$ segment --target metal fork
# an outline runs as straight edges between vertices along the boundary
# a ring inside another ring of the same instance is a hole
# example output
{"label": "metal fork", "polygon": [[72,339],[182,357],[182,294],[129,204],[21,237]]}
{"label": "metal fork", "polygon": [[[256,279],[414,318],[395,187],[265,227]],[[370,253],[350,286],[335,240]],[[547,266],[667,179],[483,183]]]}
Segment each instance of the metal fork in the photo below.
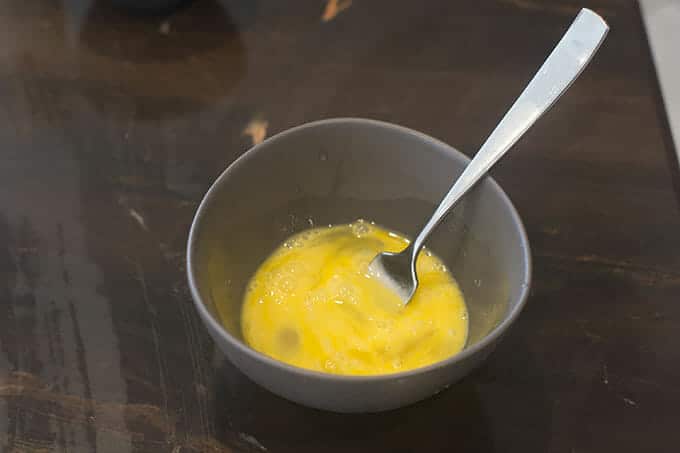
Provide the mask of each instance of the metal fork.
{"label": "metal fork", "polygon": [[610,28],[599,15],[588,9],[582,9],[564,35],[533,78],[485,142],[443,199],[432,216],[415,239],[400,253],[383,252],[374,258],[369,267],[370,272],[396,291],[406,304],[412,299],[418,285],[418,279],[416,271],[416,259],[427,238],[454,206],[552,105],[569,87],[587,65],[600,46]]}

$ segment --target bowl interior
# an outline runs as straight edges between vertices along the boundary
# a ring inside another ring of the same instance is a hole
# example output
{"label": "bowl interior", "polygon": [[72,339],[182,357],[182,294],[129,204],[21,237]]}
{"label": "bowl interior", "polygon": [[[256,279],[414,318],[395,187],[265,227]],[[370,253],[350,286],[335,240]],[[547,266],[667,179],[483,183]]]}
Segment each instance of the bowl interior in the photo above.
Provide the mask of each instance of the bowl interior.
{"label": "bowl interior", "polygon": [[[216,182],[199,209],[192,236],[192,266],[197,292],[201,300],[234,340],[241,341],[240,312],[245,287],[257,267],[281,242],[294,233],[310,227],[350,222],[360,217],[413,237],[467,163],[467,158],[441,142],[405,128],[368,120],[341,119],[317,122],[287,131],[254,148],[233,164]],[[487,178],[468,194],[439,227],[427,244],[449,266],[463,293],[469,310],[469,335],[466,347],[476,344],[492,331],[519,303],[529,278],[527,245],[521,224],[511,204],[495,183]]]}

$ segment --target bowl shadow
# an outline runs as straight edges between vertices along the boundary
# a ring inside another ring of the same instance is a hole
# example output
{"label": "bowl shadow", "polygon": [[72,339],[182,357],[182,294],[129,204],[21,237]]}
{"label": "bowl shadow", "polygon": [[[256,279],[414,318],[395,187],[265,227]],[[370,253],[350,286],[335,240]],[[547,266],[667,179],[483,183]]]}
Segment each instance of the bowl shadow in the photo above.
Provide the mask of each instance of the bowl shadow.
{"label": "bowl shadow", "polygon": [[[214,390],[216,435],[219,441],[231,447],[240,448],[244,439],[255,439],[270,451],[400,451],[441,451],[447,449],[454,437],[470,451],[492,451],[491,439],[487,431],[487,422],[474,381],[467,379],[435,397],[402,409],[373,414],[341,414],[310,409],[285,400],[256,385],[224,359],[218,369],[218,383]],[[464,417],[450,413],[454,406]]]}
{"label": "bowl shadow", "polygon": [[[428,452],[451,451],[480,452],[541,452],[547,449],[550,418],[548,404],[542,386],[532,383],[531,397],[527,399],[526,393],[513,391],[516,382],[504,383],[496,379],[493,367],[485,366],[436,396],[404,408],[375,414],[343,414],[321,411],[301,406],[274,395],[251,381],[216,351],[215,356],[214,405],[215,437],[223,444],[238,451],[256,451],[265,448],[269,451],[297,452],[340,451],[365,452],[379,451],[402,452]],[[522,364],[532,363],[528,357]]]}

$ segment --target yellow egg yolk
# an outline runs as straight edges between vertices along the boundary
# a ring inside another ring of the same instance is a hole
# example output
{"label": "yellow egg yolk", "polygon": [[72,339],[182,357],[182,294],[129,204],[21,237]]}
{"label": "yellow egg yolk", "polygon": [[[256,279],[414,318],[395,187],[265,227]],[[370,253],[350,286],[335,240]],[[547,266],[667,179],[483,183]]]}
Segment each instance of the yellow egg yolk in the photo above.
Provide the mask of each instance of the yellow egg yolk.
{"label": "yellow egg yolk", "polygon": [[361,220],[351,224],[307,230],[290,238],[262,263],[250,282],[244,299],[241,321],[243,336],[251,347],[278,360],[303,368],[344,375],[371,375],[397,372],[425,366],[452,356],[464,347],[468,328],[466,308],[459,288],[441,260],[426,250],[419,255],[417,262],[419,285],[412,300],[405,306],[399,297],[368,271],[369,262],[381,251],[399,252],[409,243],[406,238]]}

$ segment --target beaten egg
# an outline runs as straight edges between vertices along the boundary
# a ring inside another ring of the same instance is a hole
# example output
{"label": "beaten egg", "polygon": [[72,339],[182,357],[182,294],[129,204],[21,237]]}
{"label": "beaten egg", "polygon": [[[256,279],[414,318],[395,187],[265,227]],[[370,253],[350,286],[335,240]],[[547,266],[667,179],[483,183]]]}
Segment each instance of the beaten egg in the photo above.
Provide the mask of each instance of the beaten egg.
{"label": "beaten egg", "polygon": [[459,352],[465,345],[468,329],[467,312],[463,297],[454,279],[440,259],[427,250],[421,252],[416,263],[419,285],[411,301],[406,305],[368,269],[370,261],[381,251],[399,252],[409,244],[407,238],[360,219],[354,223],[307,230],[288,239],[262,263],[250,281],[245,295],[241,316],[242,333],[246,342],[257,351],[289,364],[313,370],[344,375],[370,375],[391,373],[422,367],[445,359]]}

